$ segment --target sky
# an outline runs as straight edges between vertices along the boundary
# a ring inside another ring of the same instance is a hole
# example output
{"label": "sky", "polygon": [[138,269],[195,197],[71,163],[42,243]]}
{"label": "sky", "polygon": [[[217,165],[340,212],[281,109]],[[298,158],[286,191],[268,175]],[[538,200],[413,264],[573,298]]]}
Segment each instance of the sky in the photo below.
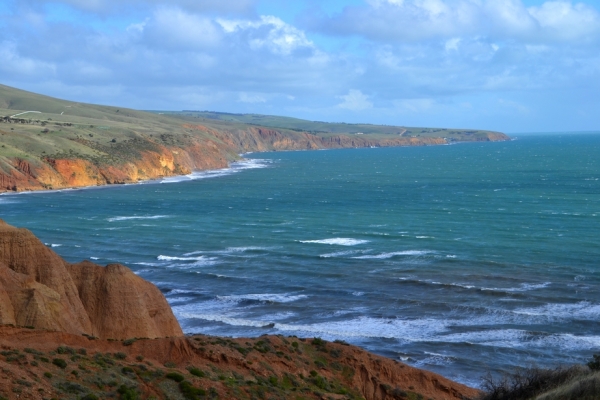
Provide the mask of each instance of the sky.
{"label": "sky", "polygon": [[0,0],[0,83],[69,100],[148,110],[202,110],[279,115],[329,122],[368,123],[409,126],[489,129],[508,133],[600,130],[600,0],[567,1],[521,0],[59,0]]}

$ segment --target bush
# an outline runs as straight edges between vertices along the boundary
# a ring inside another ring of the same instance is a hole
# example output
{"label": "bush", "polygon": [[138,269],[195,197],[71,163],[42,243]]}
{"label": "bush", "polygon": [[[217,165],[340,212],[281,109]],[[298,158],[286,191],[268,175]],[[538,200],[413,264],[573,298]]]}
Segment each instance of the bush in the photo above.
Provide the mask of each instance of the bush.
{"label": "bush", "polygon": [[61,346],[57,348],[56,352],[59,354],[69,354],[74,355],[75,353],[74,349],[65,346]]}
{"label": "bush", "polygon": [[592,371],[600,371],[600,354],[595,354],[594,353],[593,358],[589,363],[588,361],[587,365]]}
{"label": "bush", "polygon": [[600,399],[600,373],[596,372],[588,372],[583,377],[577,378],[566,384],[542,395],[536,398],[538,400],[595,400]]}
{"label": "bush", "polygon": [[179,388],[181,392],[186,399],[195,400],[200,398],[206,396],[206,391],[203,389],[194,387],[190,382],[184,380],[179,384]]}
{"label": "bush", "polygon": [[134,388],[130,388],[125,385],[121,385],[117,391],[121,396],[120,397],[121,399],[126,400],[137,400],[139,397],[138,393]]}
{"label": "bush", "polygon": [[57,359],[53,359],[52,363],[57,366],[63,369],[64,369],[67,367],[67,363],[66,361],[62,359],[56,358]]}
{"label": "bush", "polygon": [[552,369],[528,368],[523,368],[517,369],[514,373],[506,375],[497,380],[490,375],[484,378],[483,387],[484,393],[479,400],[527,400],[558,387],[571,380],[582,373],[582,368],[578,366],[568,367],[560,367]]}
{"label": "bush", "polygon": [[130,346],[138,340],[137,338],[131,338],[123,341],[123,345],[126,346]]}
{"label": "bush", "polygon": [[184,376],[176,372],[169,372],[171,373],[167,373],[165,377],[179,383],[185,380]]}
{"label": "bush", "polygon": [[203,378],[204,376],[205,378],[205,373],[201,370],[195,367],[192,367],[188,368],[189,373],[197,377]]}

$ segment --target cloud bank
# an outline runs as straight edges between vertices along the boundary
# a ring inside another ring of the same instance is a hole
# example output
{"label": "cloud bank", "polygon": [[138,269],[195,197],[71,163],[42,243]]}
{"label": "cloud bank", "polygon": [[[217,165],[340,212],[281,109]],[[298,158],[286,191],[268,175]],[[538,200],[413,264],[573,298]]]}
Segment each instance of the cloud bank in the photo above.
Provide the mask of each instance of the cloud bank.
{"label": "cloud bank", "polygon": [[27,0],[8,3],[6,13],[0,13],[0,74],[3,83],[64,98],[148,109],[203,109],[290,115],[308,119],[427,126],[448,126],[486,128],[508,131],[579,130],[600,129],[600,119],[595,111],[600,103],[600,12],[591,2],[551,1],[529,5],[520,0],[369,0],[330,12],[309,6],[293,20],[258,12],[259,0],[214,1],[106,0]]}

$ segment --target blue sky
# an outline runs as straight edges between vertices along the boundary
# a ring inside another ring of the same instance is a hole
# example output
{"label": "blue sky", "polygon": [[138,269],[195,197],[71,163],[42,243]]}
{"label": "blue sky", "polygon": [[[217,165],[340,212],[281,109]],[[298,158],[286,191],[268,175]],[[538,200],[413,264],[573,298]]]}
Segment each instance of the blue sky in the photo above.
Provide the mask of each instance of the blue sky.
{"label": "blue sky", "polygon": [[505,132],[578,131],[600,130],[600,1],[480,0],[227,0],[0,0],[0,83],[65,99],[143,109],[179,110],[184,109],[283,115],[322,121],[364,122],[397,125],[493,129]]}

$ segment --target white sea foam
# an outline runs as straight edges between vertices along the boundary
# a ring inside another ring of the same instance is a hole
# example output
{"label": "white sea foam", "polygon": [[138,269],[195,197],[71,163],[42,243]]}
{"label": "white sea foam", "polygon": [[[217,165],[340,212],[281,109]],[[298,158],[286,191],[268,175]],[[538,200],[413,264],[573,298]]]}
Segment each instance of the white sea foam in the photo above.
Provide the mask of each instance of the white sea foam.
{"label": "white sea foam", "polygon": [[173,289],[168,292],[168,295],[179,294],[197,294],[198,292],[196,291],[184,289]]}
{"label": "white sea foam", "polygon": [[428,352],[426,351],[423,353],[427,356],[422,359],[416,361],[413,365],[419,367],[428,365],[445,366],[449,365],[455,362],[458,358],[448,355],[443,355],[443,354]]}
{"label": "white sea foam", "polygon": [[280,294],[270,294],[251,294],[237,295],[217,296],[217,300],[228,302],[238,302],[246,300],[252,300],[275,303],[287,303],[296,301],[307,298],[309,297],[306,295]]}
{"label": "white sea foam", "polygon": [[166,215],[154,215],[152,216],[121,216],[109,218],[108,217],[107,221],[112,222],[120,221],[133,220],[147,220],[158,219],[167,218],[170,216]]}
{"label": "white sea foam", "polygon": [[97,257],[90,257],[91,260],[99,260],[99,258]]}
{"label": "white sea foam", "polygon": [[258,159],[248,159],[242,161],[231,163],[230,167],[222,169],[205,171],[197,171],[187,175],[165,178],[160,181],[160,183],[175,183],[194,180],[213,178],[230,175],[245,170],[250,169],[267,168],[272,162],[272,160]]}
{"label": "white sea foam", "polygon": [[252,251],[267,251],[273,249],[273,247],[263,247],[253,246],[250,246],[246,247],[232,247],[228,248],[223,252],[226,253],[236,253]]}
{"label": "white sea foam", "polygon": [[320,255],[319,257],[324,258],[330,258],[341,257],[358,253],[360,251],[354,250],[350,250],[352,251],[344,251],[331,253],[325,254]]}
{"label": "white sea foam", "polygon": [[177,257],[171,256],[159,255],[156,260],[165,261],[200,261],[205,260],[208,258],[204,256],[194,257]]}
{"label": "white sea foam", "polygon": [[[212,308],[203,303],[194,307],[184,306],[175,309],[176,314],[184,318],[196,318],[212,321],[216,321],[235,326],[262,327],[268,326],[279,331],[301,335],[317,336],[329,339],[338,338],[387,338],[407,342],[431,342],[468,343],[486,346],[510,348],[536,348],[566,350],[585,350],[600,346],[600,336],[578,336],[570,334],[559,334],[532,332],[521,329],[502,329],[497,325],[525,323],[529,324],[543,321],[533,320],[504,311],[495,314],[492,309],[488,314],[462,319],[447,318],[443,319],[425,318],[411,320],[384,318],[378,318],[363,316],[344,320],[321,322],[310,324],[280,323],[267,315],[259,320],[245,317],[243,313],[225,310],[215,313],[195,312],[199,309],[204,310]],[[430,357],[452,358],[444,354],[430,353],[421,362],[429,364],[437,362],[451,362],[451,359],[436,361]],[[486,326],[486,328],[469,332],[452,333],[455,328],[468,326],[475,327]],[[489,329],[496,325],[497,329]]]}
{"label": "white sea foam", "polygon": [[154,267],[162,265],[163,264],[157,263],[140,262],[136,262],[138,263],[134,263],[132,264],[146,266],[150,266]]}
{"label": "white sea foam", "polygon": [[572,304],[558,304],[554,303],[545,305],[540,307],[528,308],[523,308],[513,311],[514,313],[532,316],[546,316],[555,319],[571,319],[597,321],[600,317],[600,304],[596,304],[585,301]]}
{"label": "white sea foam", "polygon": [[[160,261],[176,262],[172,264],[166,266],[169,268],[174,268],[187,269],[195,267],[205,266],[209,266],[214,265],[218,263],[218,258],[214,257],[198,256],[200,257],[174,257],[168,256],[160,255],[156,258]],[[186,263],[176,263],[179,261],[183,261]]]}
{"label": "white sea foam", "polygon": [[45,243],[45,245],[53,248],[58,247],[64,246],[61,244]]}
{"label": "white sea foam", "polygon": [[312,240],[308,240],[300,241],[301,243],[324,244],[330,245],[353,246],[362,244],[370,242],[368,240],[364,240],[349,238],[330,238],[332,239]]}
{"label": "white sea foam", "polygon": [[548,349],[553,348],[559,350],[583,350],[597,348],[600,344],[600,336],[578,336],[570,334],[548,334],[516,329],[498,329],[482,331],[450,334],[441,336],[436,340],[452,343],[467,343],[487,346],[509,348],[537,348]]}
{"label": "white sea foam", "polygon": [[485,287],[481,288],[482,291],[486,291],[505,292],[509,293],[520,292],[524,292],[541,289],[548,287],[552,282],[543,282],[545,283],[533,284],[524,283],[517,287],[509,288],[505,288]]}
{"label": "white sea foam", "polygon": [[424,250],[406,250],[408,251],[391,252],[387,253],[383,253],[375,255],[366,255],[354,257],[352,258],[359,259],[387,259],[398,256],[420,256],[430,254],[435,252]]}
{"label": "white sea foam", "polygon": [[187,312],[177,313],[175,307],[174,312],[179,318],[200,319],[208,321],[221,322],[229,325],[236,326],[240,326],[260,328],[273,328],[275,324],[272,324],[266,321],[245,319],[239,318],[231,317],[221,314],[188,313]]}
{"label": "white sea foam", "polygon": [[224,250],[210,251],[196,251],[188,253],[183,254],[184,257],[188,257],[203,254],[211,253],[212,254],[219,254],[224,255],[254,251],[268,251],[273,249],[276,247],[268,247],[250,246],[245,247],[231,247]]}
{"label": "white sea foam", "polygon": [[169,303],[170,304],[177,303],[181,303],[188,302],[194,300],[194,298],[192,297],[171,297],[167,299]]}

